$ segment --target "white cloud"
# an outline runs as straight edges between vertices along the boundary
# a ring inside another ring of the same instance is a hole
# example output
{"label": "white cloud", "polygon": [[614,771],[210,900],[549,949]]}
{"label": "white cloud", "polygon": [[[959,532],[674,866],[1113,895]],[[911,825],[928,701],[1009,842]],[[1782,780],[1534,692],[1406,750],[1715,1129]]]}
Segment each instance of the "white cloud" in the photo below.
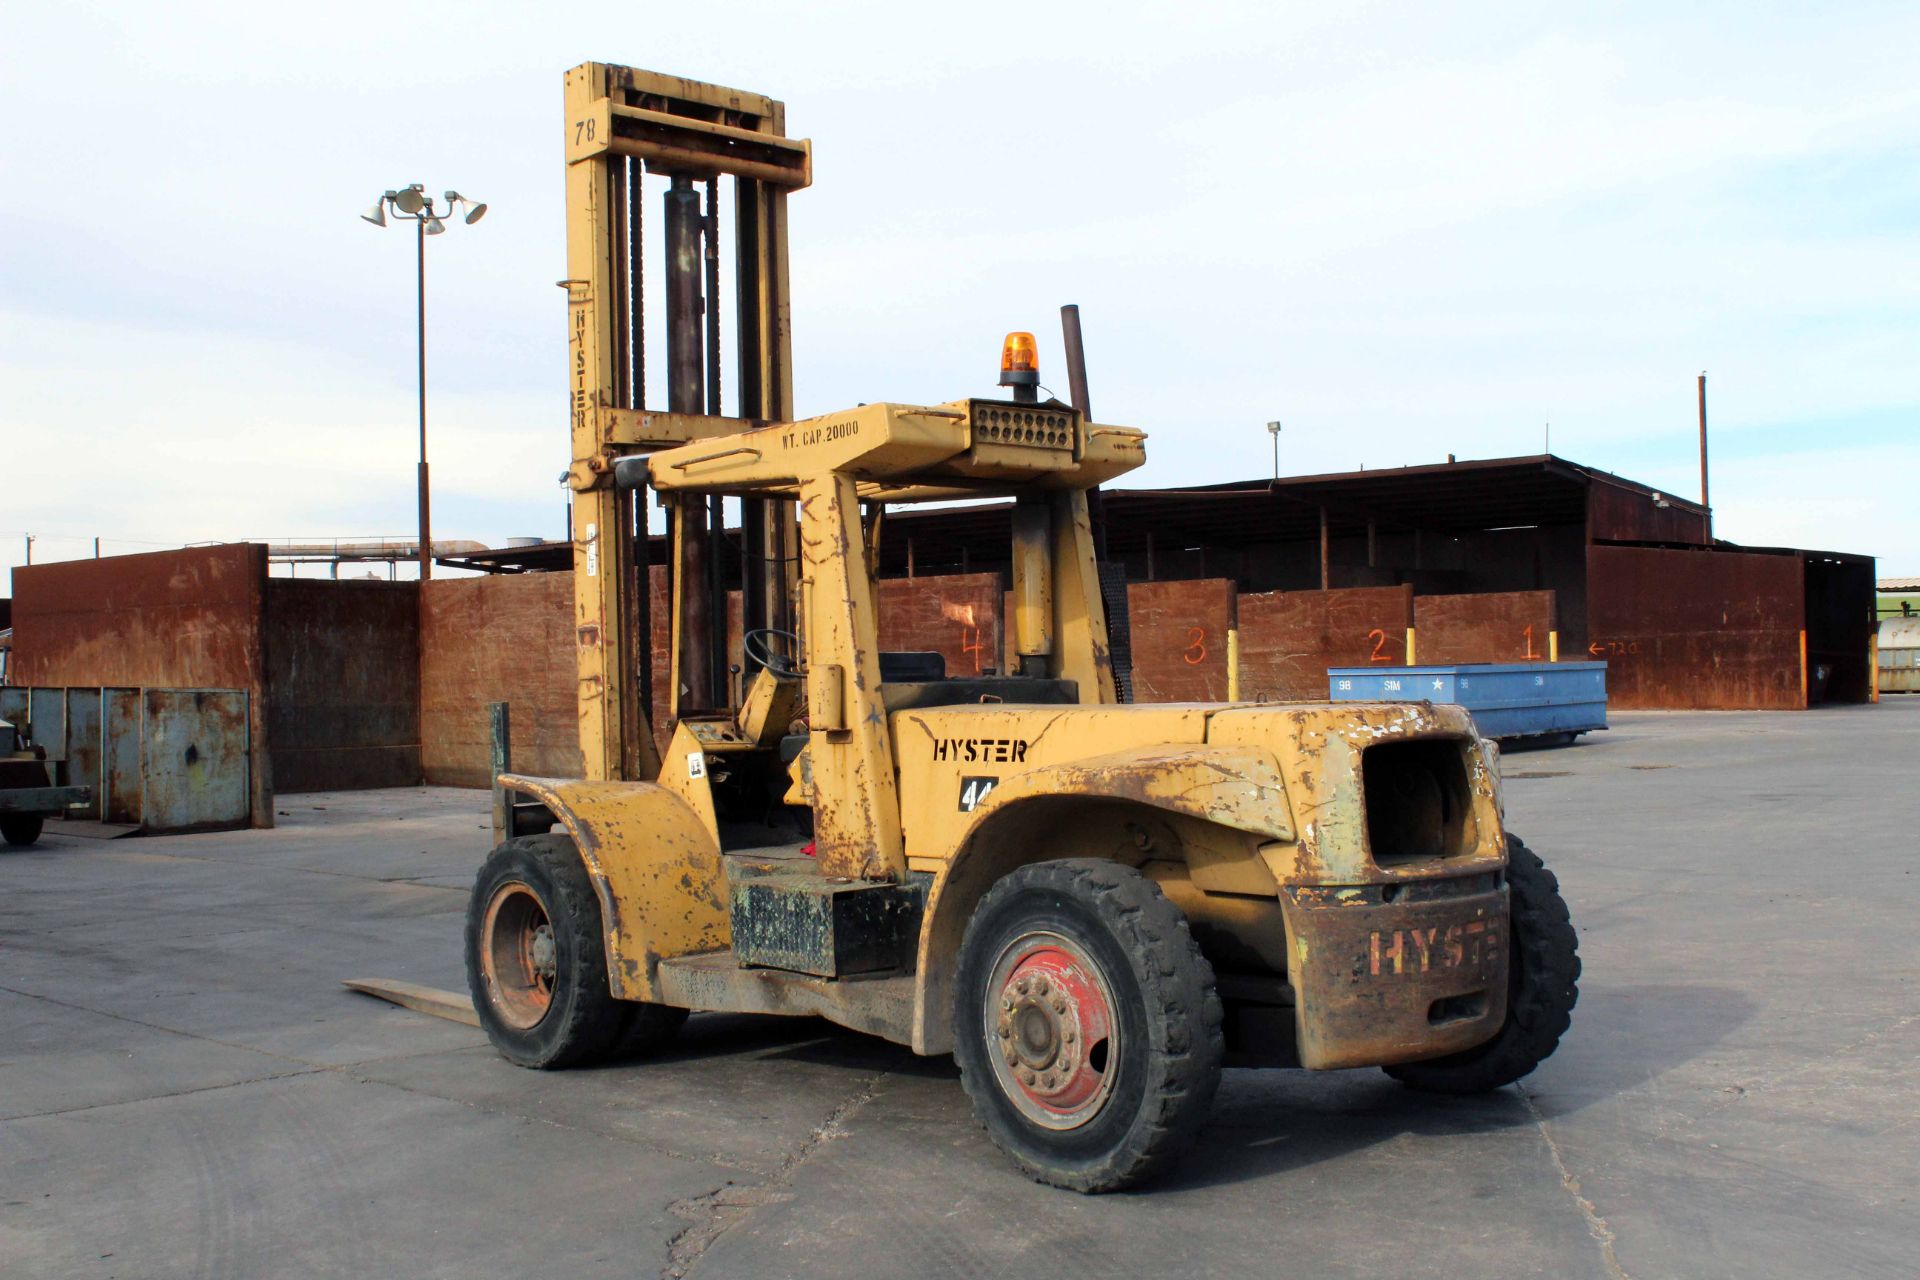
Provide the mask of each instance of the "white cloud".
{"label": "white cloud", "polygon": [[[649,12],[638,36],[631,7],[590,3],[550,15],[512,5],[334,6],[321,21],[255,5],[10,9],[0,36],[15,55],[0,101],[14,125],[0,141],[0,564],[23,529],[155,539],[406,531],[413,521],[412,246],[353,217],[381,188],[416,178],[488,198],[488,221],[435,240],[429,253],[431,426],[436,484],[455,537],[558,531],[554,475],[565,461],[559,73],[589,54],[773,92],[816,146],[816,185],[792,200],[798,401],[804,412],[875,398],[940,400],[989,385],[1000,332],[1030,326],[1052,350],[1057,305],[1083,305],[1096,409],[1154,431],[1155,460],[1138,483],[1191,483],[1265,471],[1267,418],[1284,418],[1287,466],[1315,470],[1533,451],[1550,415],[1557,452],[1690,492],[1694,373],[1712,370],[1716,440],[1920,406],[1911,370],[1920,282],[1912,235],[1920,183],[1892,181],[1920,150],[1920,83],[1910,70],[1920,19],[1906,6],[1827,6],[1815,11],[1618,6],[1590,18],[1515,4],[1429,10],[1399,6],[1030,6],[1011,24],[879,3]],[[1768,459],[1729,449],[1714,478],[1727,536],[1879,553],[1893,570],[1920,568],[1920,543],[1899,478],[1920,457],[1883,439],[1871,464],[1831,450]],[[72,93],[72,67],[84,61],[91,91]]]}

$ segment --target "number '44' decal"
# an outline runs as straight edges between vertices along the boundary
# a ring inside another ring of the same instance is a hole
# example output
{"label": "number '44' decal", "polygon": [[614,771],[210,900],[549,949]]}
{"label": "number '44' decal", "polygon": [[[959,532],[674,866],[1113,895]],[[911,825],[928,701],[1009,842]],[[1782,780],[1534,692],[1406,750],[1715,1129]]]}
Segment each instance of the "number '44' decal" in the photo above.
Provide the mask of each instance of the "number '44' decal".
{"label": "number '44' decal", "polygon": [[995,777],[963,777],[960,781],[959,812],[971,812],[984,802],[992,790],[998,785],[999,779]]}

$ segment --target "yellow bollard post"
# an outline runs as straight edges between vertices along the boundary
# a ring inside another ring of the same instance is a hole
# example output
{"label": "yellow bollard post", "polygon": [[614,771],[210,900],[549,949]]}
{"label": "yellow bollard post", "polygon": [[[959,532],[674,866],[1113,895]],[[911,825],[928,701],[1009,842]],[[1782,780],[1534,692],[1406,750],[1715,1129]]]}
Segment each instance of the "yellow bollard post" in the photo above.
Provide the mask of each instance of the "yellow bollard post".
{"label": "yellow bollard post", "polygon": [[1239,632],[1237,628],[1229,628],[1227,632],[1227,646],[1228,680],[1227,701],[1236,703],[1240,698]]}

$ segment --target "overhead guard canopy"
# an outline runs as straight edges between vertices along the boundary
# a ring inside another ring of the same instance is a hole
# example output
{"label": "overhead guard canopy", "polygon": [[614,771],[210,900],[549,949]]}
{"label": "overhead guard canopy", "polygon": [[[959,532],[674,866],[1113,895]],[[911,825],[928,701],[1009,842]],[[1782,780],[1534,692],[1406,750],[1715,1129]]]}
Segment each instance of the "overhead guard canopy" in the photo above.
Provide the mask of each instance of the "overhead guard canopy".
{"label": "overhead guard canopy", "polygon": [[792,423],[781,423],[660,451],[645,459],[651,485],[663,491],[791,495],[802,478],[838,473],[854,477],[864,497],[894,502],[931,501],[1026,489],[1086,489],[1137,468],[1145,461],[1145,433],[1131,428],[1086,423],[1077,411],[1059,404],[1026,405],[984,400],[963,400],[933,407],[879,402]]}

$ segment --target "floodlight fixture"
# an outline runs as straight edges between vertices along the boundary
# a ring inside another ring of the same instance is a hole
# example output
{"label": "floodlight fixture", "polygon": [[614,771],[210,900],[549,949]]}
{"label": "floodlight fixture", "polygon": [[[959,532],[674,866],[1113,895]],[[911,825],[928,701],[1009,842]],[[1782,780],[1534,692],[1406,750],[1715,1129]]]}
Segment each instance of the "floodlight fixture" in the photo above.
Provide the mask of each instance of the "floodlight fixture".
{"label": "floodlight fixture", "polygon": [[[429,515],[429,482],[426,427],[425,311],[425,237],[443,235],[448,228],[433,199],[425,194],[424,185],[417,182],[401,189],[384,191],[380,200],[360,216],[375,227],[387,227],[389,206],[396,218],[416,224],[417,323],[419,386],[419,436],[418,493],[420,577],[424,580],[431,576],[432,550]],[[464,221],[472,225],[484,215],[487,205],[462,197],[456,190],[445,191],[446,214],[459,213],[464,206]]]}
{"label": "floodlight fixture", "polygon": [[443,194],[451,212],[456,212],[461,205],[467,206],[463,219],[469,225],[476,223],[485,215],[488,207],[486,203],[474,201],[454,191],[449,190]]}

